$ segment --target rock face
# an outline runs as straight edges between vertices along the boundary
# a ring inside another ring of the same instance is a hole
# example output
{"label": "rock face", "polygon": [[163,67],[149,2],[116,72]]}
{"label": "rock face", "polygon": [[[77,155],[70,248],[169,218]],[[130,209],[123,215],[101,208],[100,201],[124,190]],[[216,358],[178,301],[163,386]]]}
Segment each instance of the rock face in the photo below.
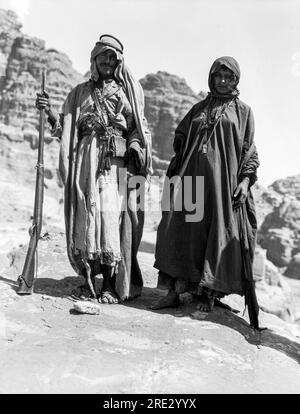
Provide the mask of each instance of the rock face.
{"label": "rock face", "polygon": [[[29,142],[32,149],[37,148],[39,114],[34,105],[36,94],[41,88],[41,73],[45,69],[46,77],[46,89],[50,96],[54,108],[58,110],[63,102],[68,92],[78,83],[83,81],[83,76],[74,70],[70,59],[64,54],[53,49],[46,50],[44,41],[39,39],[27,36],[20,31],[21,25],[17,20],[15,13],[0,9],[0,74],[1,78],[0,87],[0,137],[4,140],[21,144]],[[49,139],[49,129],[46,127],[45,134]]]}
{"label": "rock face", "polygon": [[145,95],[145,115],[148,121],[153,138],[153,146],[154,154],[160,159],[169,161],[173,153],[173,146],[174,132],[178,124],[195,103],[204,98],[205,94],[201,93],[198,95],[187,85],[185,80],[169,73],[160,71],[155,74],[148,74],[141,82]]}
{"label": "rock face", "polygon": [[263,222],[265,218],[269,213],[273,212],[274,208],[279,206],[281,204],[283,197],[282,195],[278,193],[270,187],[266,188],[259,184],[259,182],[257,182],[253,185],[252,189],[255,199],[256,211],[257,215],[258,227],[260,227]]}
{"label": "rock face", "polygon": [[285,272],[285,275],[291,278],[298,279],[300,279],[300,253],[298,253],[293,256]]}
{"label": "rock face", "polygon": [[286,195],[289,197],[293,196],[295,198],[299,200],[300,200],[300,175],[295,175],[297,176],[291,176],[284,179],[277,180],[268,188],[272,189],[278,193],[282,195]]}
{"label": "rock face", "polygon": [[[46,87],[55,108],[59,109],[67,94],[74,85],[82,81],[83,77],[73,69],[70,59],[64,54],[52,49],[46,50],[44,41],[24,35],[21,31],[21,25],[18,21],[15,13],[0,9],[0,157],[0,167],[1,171],[0,186],[1,233],[3,236],[0,242],[0,250],[5,253],[12,247],[11,243],[19,244],[28,239],[28,230],[33,209],[34,193],[36,172],[34,168],[37,162],[38,131],[39,115],[34,105],[36,94],[41,88],[41,76],[42,70],[46,69]],[[46,126],[44,156],[45,176],[44,224],[58,222],[60,229],[63,224],[62,203],[62,187],[57,171],[59,145],[57,141],[50,138],[50,131]]]}
{"label": "rock face", "polygon": [[295,313],[296,309],[294,303],[292,291],[275,265],[267,259],[265,250],[257,246],[254,259],[253,272],[258,302],[261,309],[266,312],[271,313],[289,322],[295,322]]}
{"label": "rock face", "polygon": [[[34,167],[35,152],[28,150],[28,142],[32,150],[37,148],[39,115],[34,105],[36,94],[41,88],[41,74],[44,69],[46,73],[46,89],[50,96],[55,109],[59,109],[70,89],[76,84],[83,81],[83,77],[72,68],[71,62],[66,55],[53,49],[45,50],[45,41],[24,35],[20,32],[21,24],[16,20],[16,16],[13,12],[0,10],[0,21],[1,25],[0,40],[0,48],[2,67],[1,71],[0,96],[0,138],[3,144],[0,156],[1,163],[12,171],[19,166],[26,169],[29,165]],[[18,146],[18,153],[23,153],[28,162],[19,164],[15,163],[11,165],[6,164],[9,158],[15,159],[15,154],[11,154],[13,150],[11,142]],[[56,177],[57,159],[54,163],[48,164],[48,172],[45,177]],[[45,128],[46,143],[52,142],[49,138],[49,129]],[[46,158],[48,153],[48,148],[45,148]]]}
{"label": "rock face", "polygon": [[300,247],[300,175],[289,177],[276,181],[267,189],[281,197],[281,201],[278,205],[278,198],[274,206],[274,210],[265,216],[258,234],[258,240],[261,246],[267,250],[267,257],[277,266],[282,267],[285,275],[291,278],[300,279],[300,261],[299,257]]}
{"label": "rock face", "polygon": [[258,301],[260,308],[264,311],[275,315],[289,322],[295,322],[295,309],[292,291],[275,265],[266,258],[266,251],[257,246],[255,253],[253,271]]}
{"label": "rock face", "polygon": [[258,233],[258,241],[262,247],[267,250],[267,258],[272,261],[275,265],[280,267],[289,266],[285,273],[288,276],[295,277],[300,279],[300,272],[299,261],[295,257],[300,251],[300,201],[294,198],[288,199],[286,196],[279,206],[274,208],[273,212],[269,213],[265,218]]}
{"label": "rock face", "polygon": [[10,55],[12,46],[16,37],[20,35],[21,23],[18,21],[17,16],[13,11],[7,11],[0,8],[0,21],[1,25],[0,34],[0,88],[2,88],[2,84],[6,77],[6,71],[8,59]]}
{"label": "rock face", "polygon": [[[20,127],[23,130],[36,128],[38,121],[38,114],[34,106],[34,101],[37,93],[41,88],[41,74],[44,69],[46,73],[46,87],[47,91],[51,97],[52,103],[58,110],[67,94],[73,86],[83,80],[83,76],[76,72],[72,67],[71,61],[66,55],[53,49],[45,50],[45,41],[24,35],[19,32],[15,31],[16,38],[10,39],[12,43],[7,58],[7,63],[5,73],[5,79],[2,80],[0,92],[0,111],[1,113],[0,122],[12,126]],[[3,37],[6,32],[2,32]]]}

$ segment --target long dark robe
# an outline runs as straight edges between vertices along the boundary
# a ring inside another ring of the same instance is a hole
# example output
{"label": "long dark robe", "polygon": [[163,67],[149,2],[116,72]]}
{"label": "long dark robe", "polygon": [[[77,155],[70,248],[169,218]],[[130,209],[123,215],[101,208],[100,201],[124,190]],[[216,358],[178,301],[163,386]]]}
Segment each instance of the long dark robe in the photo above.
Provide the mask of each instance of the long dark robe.
{"label": "long dark robe", "polygon": [[[204,216],[200,222],[186,222],[186,215],[192,213],[184,208],[180,211],[164,212],[158,229],[155,259],[155,267],[160,270],[159,285],[164,282],[164,273],[186,287],[180,291],[190,291],[189,286],[201,288],[205,287],[223,294],[237,293],[241,295],[245,294],[245,267],[243,263],[239,209],[233,211],[233,193],[239,183],[246,175],[250,179],[248,195],[244,206],[245,218],[243,222],[247,232],[248,248],[252,261],[254,252],[256,229],[257,231],[254,201],[250,186],[256,181],[256,170],[259,164],[256,150],[253,143],[254,131],[254,120],[251,108],[236,97],[220,119],[207,145],[207,154],[197,152],[204,133],[201,128],[203,112],[207,107],[209,99],[200,102],[194,106],[180,123],[175,132],[174,148],[176,153],[170,164],[167,174],[170,177],[177,175],[193,177],[193,194],[195,194],[195,176],[204,176]],[[251,146],[251,156],[246,155]]]}

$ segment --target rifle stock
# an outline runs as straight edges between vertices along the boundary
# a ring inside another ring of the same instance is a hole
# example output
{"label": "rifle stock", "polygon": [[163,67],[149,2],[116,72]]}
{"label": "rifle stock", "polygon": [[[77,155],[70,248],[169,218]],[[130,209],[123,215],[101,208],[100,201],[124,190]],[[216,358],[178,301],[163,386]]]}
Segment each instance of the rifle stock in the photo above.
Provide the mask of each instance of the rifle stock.
{"label": "rifle stock", "polygon": [[[18,279],[19,286],[17,292],[19,295],[30,295],[33,291],[34,279],[37,268],[36,257],[36,251],[42,227],[43,202],[44,196],[44,136],[45,114],[45,109],[40,109],[39,128],[39,135],[38,158],[36,169],[36,177],[35,196],[33,218],[33,222],[30,231],[30,240],[22,273]],[[42,94],[45,90],[45,73],[43,70],[42,75]]]}

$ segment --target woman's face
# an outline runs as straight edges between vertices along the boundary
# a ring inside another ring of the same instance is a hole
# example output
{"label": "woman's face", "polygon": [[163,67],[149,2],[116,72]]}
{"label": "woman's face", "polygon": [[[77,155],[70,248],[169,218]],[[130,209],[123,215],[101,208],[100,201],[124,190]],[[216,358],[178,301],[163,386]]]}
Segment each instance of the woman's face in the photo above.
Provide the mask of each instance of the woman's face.
{"label": "woman's face", "polygon": [[108,77],[112,76],[114,72],[117,65],[117,57],[114,51],[110,50],[107,50],[102,53],[96,56],[96,63],[97,69],[99,73],[102,77]]}
{"label": "woman's face", "polygon": [[236,78],[233,72],[229,69],[225,68],[220,68],[217,72],[213,74],[213,85],[218,94],[227,94],[231,92],[235,89],[237,83]]}

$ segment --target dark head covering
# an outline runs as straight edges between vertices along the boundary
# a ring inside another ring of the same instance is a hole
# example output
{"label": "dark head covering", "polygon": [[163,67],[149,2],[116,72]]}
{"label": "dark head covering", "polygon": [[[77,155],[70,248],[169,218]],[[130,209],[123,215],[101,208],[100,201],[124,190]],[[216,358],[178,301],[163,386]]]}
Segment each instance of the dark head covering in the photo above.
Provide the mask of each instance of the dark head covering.
{"label": "dark head covering", "polygon": [[[212,65],[209,74],[208,82],[211,93],[214,96],[226,98],[230,98],[239,94],[237,87],[238,84],[240,79],[240,68],[238,62],[232,57],[228,56],[224,56],[215,60]],[[222,66],[224,66],[233,72],[233,73],[236,77],[236,84],[234,90],[230,93],[226,95],[219,95],[215,89],[213,85],[213,74],[217,72],[221,69]]]}

